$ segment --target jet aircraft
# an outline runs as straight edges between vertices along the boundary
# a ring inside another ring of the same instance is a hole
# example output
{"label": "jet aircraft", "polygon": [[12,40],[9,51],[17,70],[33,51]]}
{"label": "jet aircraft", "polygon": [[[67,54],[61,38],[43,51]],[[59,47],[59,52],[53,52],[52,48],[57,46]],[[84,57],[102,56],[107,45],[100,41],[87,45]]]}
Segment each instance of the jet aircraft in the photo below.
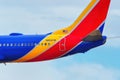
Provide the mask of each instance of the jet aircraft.
{"label": "jet aircraft", "polygon": [[105,23],[110,3],[110,0],[91,0],[91,1],[80,15],[75,21],[75,22],[70,25],[70,26],[57,30],[53,32],[42,35],[26,35],[19,33],[12,33],[8,35],[3,36],[2,34],[0,37],[0,61],[1,63],[16,62],[34,62],[50,60],[60,58],[79,53],[84,53],[91,49],[105,44],[107,37],[102,34],[104,29]]}

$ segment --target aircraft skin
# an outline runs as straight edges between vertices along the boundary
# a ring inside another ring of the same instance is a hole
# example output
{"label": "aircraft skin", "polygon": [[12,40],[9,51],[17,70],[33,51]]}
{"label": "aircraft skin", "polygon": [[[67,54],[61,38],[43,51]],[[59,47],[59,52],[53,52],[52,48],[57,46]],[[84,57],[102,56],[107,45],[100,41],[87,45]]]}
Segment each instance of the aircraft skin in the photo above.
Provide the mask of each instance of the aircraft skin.
{"label": "aircraft skin", "polygon": [[93,41],[89,40],[89,34],[90,34],[95,31],[99,32],[102,34],[104,27],[105,21],[108,11],[110,3],[110,0],[91,0],[91,1],[89,4],[81,14],[76,20],[73,24],[65,28],[58,30],[57,31],[42,35],[24,35],[20,33],[11,33],[10,35],[6,36],[0,36],[0,61],[1,63],[12,62],[33,62],[50,60],[68,56],[71,55],[79,53],[84,53],[93,48],[103,45],[106,41],[107,37],[101,35],[101,38],[97,39],[94,39],[99,35],[92,36],[91,40]]}

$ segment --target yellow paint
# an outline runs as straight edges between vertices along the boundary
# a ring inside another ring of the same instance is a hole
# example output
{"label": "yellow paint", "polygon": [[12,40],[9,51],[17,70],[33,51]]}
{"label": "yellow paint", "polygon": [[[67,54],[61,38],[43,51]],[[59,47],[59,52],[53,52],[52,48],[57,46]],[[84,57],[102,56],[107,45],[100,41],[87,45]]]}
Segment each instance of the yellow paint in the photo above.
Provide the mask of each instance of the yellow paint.
{"label": "yellow paint", "polygon": [[76,27],[76,25],[80,24],[79,23],[84,17],[87,13],[93,6],[96,2],[96,0],[92,0],[88,6],[87,7],[82,13],[76,20],[72,25],[66,28],[61,29],[54,32],[50,35],[48,36],[44,39],[43,38],[43,42],[42,40],[39,44],[43,43],[47,43],[46,39],[56,39],[56,41],[54,41],[56,42],[52,41],[48,42],[52,45],[49,46],[46,46],[38,45],[32,50],[27,54],[21,58],[13,62],[22,62],[30,60],[38,56],[50,48],[54,45],[55,45],[55,43],[56,43],[68,34]]}
{"label": "yellow paint", "polygon": [[[15,61],[16,62],[22,62],[27,61],[36,57],[43,53],[43,52],[47,50],[57,42],[65,35],[56,35],[58,36],[54,35],[50,35],[47,37],[36,46],[36,47],[23,57]],[[50,43],[50,46],[46,45],[48,46],[41,45],[41,43]],[[54,39],[57,41],[46,41],[50,39]]]}
{"label": "yellow paint", "polygon": [[84,17],[88,12],[95,4],[97,1],[98,0],[92,0],[89,4],[84,10],[81,14],[71,26],[64,28],[60,30],[58,30],[55,32],[53,33],[56,34],[61,34],[63,30],[67,30],[69,34],[76,26],[76,25],[80,24],[79,23]]}

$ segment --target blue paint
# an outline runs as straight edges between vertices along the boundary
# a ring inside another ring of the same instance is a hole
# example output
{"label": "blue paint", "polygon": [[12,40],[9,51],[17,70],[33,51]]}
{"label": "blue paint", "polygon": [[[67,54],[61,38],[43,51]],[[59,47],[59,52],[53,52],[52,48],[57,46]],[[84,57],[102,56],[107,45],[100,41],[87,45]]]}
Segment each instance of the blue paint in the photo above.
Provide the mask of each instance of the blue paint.
{"label": "blue paint", "polygon": [[[35,45],[31,46],[17,46],[19,45],[15,46],[10,46],[11,43],[14,44],[29,43],[27,44],[32,43],[34,44],[35,43],[37,44],[46,37],[52,33],[47,33],[49,34],[41,35],[16,35],[16,33],[13,37],[13,35],[5,36],[0,36],[0,62],[9,62],[15,60],[16,60],[22,57],[32,50],[34,47],[35,49]],[[80,44],[70,52],[63,56],[65,56],[72,55],[78,53],[83,53],[91,49],[104,44],[106,40],[106,38],[107,37],[103,36],[103,40],[101,40],[94,42],[83,42]],[[8,43],[9,45],[8,47],[7,45]],[[5,47],[4,44],[6,44],[6,45]],[[2,47],[1,45],[2,43]]]}
{"label": "blue paint", "polygon": [[106,41],[106,36],[103,36],[103,39],[98,41],[92,42],[83,42],[76,47],[71,51],[65,55],[63,57],[71,55],[78,53],[84,53],[91,49],[99,46],[104,44]]}
{"label": "blue paint", "polygon": [[15,36],[24,35],[22,33],[11,33],[10,36]]}
{"label": "blue paint", "polygon": [[[0,62],[7,62],[19,59],[20,58],[25,55],[35,47],[35,45],[31,46],[4,46],[2,45],[2,47],[0,46],[0,57]],[[47,35],[26,35],[12,36],[13,35],[7,36],[0,36],[0,44],[1,46],[1,44],[11,44],[12,43],[13,44],[26,43],[30,44],[28,43],[34,43],[32,44],[36,43],[37,43],[37,44],[47,36],[50,34],[45,34]]]}
{"label": "blue paint", "polygon": [[0,55],[0,63],[3,59],[4,61],[4,56],[2,55]]}
{"label": "blue paint", "polygon": [[99,29],[102,34],[103,32],[103,28],[104,30],[105,23],[103,23],[101,27]]}

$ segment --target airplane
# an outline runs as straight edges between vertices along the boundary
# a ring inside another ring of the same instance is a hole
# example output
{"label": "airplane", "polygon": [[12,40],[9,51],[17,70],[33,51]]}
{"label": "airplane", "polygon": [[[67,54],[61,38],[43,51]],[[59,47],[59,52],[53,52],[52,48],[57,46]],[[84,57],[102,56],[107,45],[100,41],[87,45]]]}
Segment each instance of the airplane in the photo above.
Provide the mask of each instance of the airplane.
{"label": "airplane", "polygon": [[90,50],[99,46],[104,45],[107,39],[107,36],[103,36],[103,32],[108,11],[110,4],[110,0],[91,0],[91,1],[88,5],[80,15],[75,21],[74,23],[67,27],[57,30],[53,32],[42,35],[25,35],[21,33],[12,33],[8,35],[1,35],[0,38],[0,63],[15,63],[30,62],[34,62],[51,60],[69,56],[72,55],[80,53],[84,53]]}

